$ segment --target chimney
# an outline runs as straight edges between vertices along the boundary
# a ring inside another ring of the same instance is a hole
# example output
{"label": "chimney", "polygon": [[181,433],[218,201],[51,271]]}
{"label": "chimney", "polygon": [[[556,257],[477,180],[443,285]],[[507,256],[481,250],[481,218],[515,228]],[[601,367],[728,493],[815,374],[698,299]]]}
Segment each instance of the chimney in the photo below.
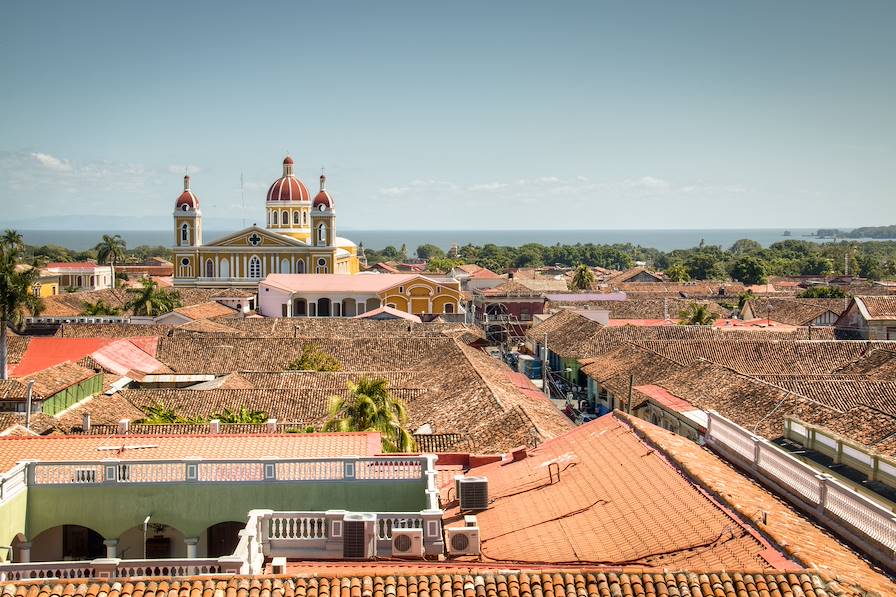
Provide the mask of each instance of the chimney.
{"label": "chimney", "polygon": [[220,419],[213,419],[209,421],[209,434],[220,434]]}
{"label": "chimney", "polygon": [[270,433],[277,433],[278,425],[277,423],[277,419],[268,419],[266,424],[267,430]]}
{"label": "chimney", "polygon": [[125,435],[129,433],[130,421],[129,419],[121,419],[118,424],[118,428],[119,434]]}
{"label": "chimney", "polygon": [[82,433],[89,434],[91,430],[91,416],[89,412],[85,412],[82,416]]}
{"label": "chimney", "polygon": [[523,460],[527,457],[527,452],[526,447],[522,446],[516,448],[511,451],[511,462],[515,462]]}

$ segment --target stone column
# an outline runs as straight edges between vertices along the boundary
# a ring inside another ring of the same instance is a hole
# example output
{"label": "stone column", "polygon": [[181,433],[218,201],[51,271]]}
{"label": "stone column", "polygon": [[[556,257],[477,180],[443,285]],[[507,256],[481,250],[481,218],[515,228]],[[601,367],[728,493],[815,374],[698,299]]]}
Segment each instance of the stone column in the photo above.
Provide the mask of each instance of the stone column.
{"label": "stone column", "polygon": [[103,541],[106,548],[106,559],[112,559],[117,558],[117,548],[119,541],[118,539],[108,539]]}
{"label": "stone column", "polygon": [[197,546],[199,539],[196,537],[188,537],[184,539],[186,546],[186,557],[189,559],[196,559],[198,551]]}
{"label": "stone column", "polygon": [[19,543],[19,563],[31,563],[31,551],[32,543],[30,542]]}

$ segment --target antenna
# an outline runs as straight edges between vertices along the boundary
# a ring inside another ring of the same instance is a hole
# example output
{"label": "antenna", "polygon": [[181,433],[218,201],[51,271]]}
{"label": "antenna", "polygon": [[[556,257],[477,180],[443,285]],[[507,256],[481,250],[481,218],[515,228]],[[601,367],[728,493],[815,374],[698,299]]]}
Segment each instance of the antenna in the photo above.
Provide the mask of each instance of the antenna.
{"label": "antenna", "polygon": [[245,211],[245,205],[244,184],[243,173],[241,170],[240,179],[241,201],[242,224],[242,228],[246,228]]}

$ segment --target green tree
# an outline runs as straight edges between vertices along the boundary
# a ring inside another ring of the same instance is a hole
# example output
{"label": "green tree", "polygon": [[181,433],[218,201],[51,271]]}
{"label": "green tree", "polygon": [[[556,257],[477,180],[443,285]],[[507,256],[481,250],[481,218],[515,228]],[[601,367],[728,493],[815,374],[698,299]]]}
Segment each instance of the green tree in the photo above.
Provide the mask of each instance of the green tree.
{"label": "green tree", "polygon": [[745,254],[758,252],[762,250],[762,245],[756,241],[751,239],[739,239],[733,243],[729,250],[730,253],[735,254]]}
{"label": "green tree", "polygon": [[693,303],[679,313],[680,320],[679,325],[693,325],[708,326],[712,325],[716,318],[715,314],[711,312],[708,305],[704,303]]}
{"label": "green tree", "polygon": [[289,364],[288,369],[292,370],[313,371],[340,371],[341,365],[337,359],[332,355],[321,350],[320,347],[314,344],[306,344],[300,357]]}
{"label": "green tree", "polygon": [[691,279],[687,268],[684,265],[680,264],[675,264],[667,268],[664,273],[669,280],[678,283],[688,282]]}
{"label": "green tree", "polygon": [[128,288],[127,292],[133,297],[127,304],[127,308],[132,310],[135,315],[153,317],[170,312],[182,305],[178,292],[161,289],[156,281],[149,279],[143,279],[139,288]]}
{"label": "green tree", "polygon": [[403,243],[399,251],[399,259],[403,262],[407,261],[408,257],[408,253],[407,244]]}
{"label": "green tree", "polygon": [[100,243],[96,245],[97,256],[99,263],[109,263],[111,267],[113,288],[116,286],[115,269],[115,264],[124,259],[126,248],[126,243],[120,235],[103,235]]}
{"label": "green tree", "polygon": [[741,255],[732,263],[731,274],[732,278],[746,285],[762,284],[767,281],[765,266],[763,262],[755,256],[749,255]]}
{"label": "green tree", "polygon": [[684,264],[691,278],[697,280],[709,280],[721,278],[722,263],[721,258],[717,255],[708,251],[699,251],[690,255],[686,260]]}
{"label": "green tree", "polygon": [[885,275],[886,271],[884,266],[876,256],[868,253],[864,253],[859,255],[856,259],[858,266],[858,273],[861,277],[872,280],[881,280]]}
{"label": "green tree", "polygon": [[807,289],[798,296],[801,298],[849,298],[849,295],[845,291],[840,288],[832,286],[814,286]]}
{"label": "green tree", "polygon": [[386,379],[365,377],[360,379],[357,384],[348,382],[348,395],[343,397],[335,396],[330,399],[330,417],[324,426],[323,431],[351,432],[380,432],[382,440],[383,452],[411,452],[417,449],[416,443],[408,428],[408,417],[405,403],[391,394]]}
{"label": "green tree", "polygon": [[805,275],[818,275],[822,276],[831,274],[834,270],[834,266],[831,259],[818,255],[810,255],[801,260],[800,269],[800,274]]}
{"label": "green tree", "polygon": [[236,410],[232,410],[226,408],[222,411],[212,415],[210,419],[218,419],[221,423],[234,424],[256,424],[265,423],[269,417],[264,411],[258,410],[250,410],[244,406]]}
{"label": "green tree", "polygon": [[17,326],[21,324],[26,313],[36,315],[43,309],[43,300],[35,294],[34,289],[39,283],[40,274],[38,268],[31,266],[20,267],[21,243],[16,241],[17,234],[11,234],[8,230],[0,240],[0,379],[8,379],[8,329],[10,325]]}
{"label": "green tree", "polygon": [[584,264],[580,264],[576,268],[573,274],[570,284],[570,288],[577,290],[587,290],[591,289],[595,281],[595,277],[591,268]]}
{"label": "green tree", "polygon": [[9,247],[20,253],[24,252],[25,246],[23,236],[18,231],[10,229],[6,229],[0,239],[0,243],[4,246]]}
{"label": "green tree", "polygon": [[438,272],[447,273],[453,268],[463,264],[463,261],[459,259],[453,259],[446,257],[436,257],[429,260],[427,269],[431,272]]}
{"label": "green tree", "polygon": [[85,302],[83,305],[83,314],[89,316],[117,316],[122,314],[121,309],[108,303],[102,299],[98,299],[95,303]]}
{"label": "green tree", "polygon": [[433,244],[428,243],[418,246],[416,251],[418,258],[428,260],[434,258],[445,256],[445,252],[439,247]]}

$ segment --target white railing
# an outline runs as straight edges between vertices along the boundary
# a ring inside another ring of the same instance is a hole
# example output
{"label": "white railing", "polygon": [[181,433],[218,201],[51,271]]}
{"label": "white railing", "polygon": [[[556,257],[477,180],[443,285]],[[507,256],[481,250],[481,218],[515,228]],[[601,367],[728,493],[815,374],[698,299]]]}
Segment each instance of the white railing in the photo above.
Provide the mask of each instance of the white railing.
{"label": "white railing", "polygon": [[377,531],[377,538],[380,540],[391,540],[393,529],[422,529],[424,520],[422,515],[394,515],[387,514],[383,515],[378,515],[376,527]]}
{"label": "white railing", "polygon": [[856,545],[860,546],[892,570],[896,570],[896,515],[884,505],[851,489],[830,475],[822,474],[770,442],[753,434],[715,412],[710,411],[706,440],[708,446],[728,457],[763,480],[769,481],[773,488],[780,491],[786,499],[811,512]]}
{"label": "white railing", "polygon": [[312,540],[325,539],[327,535],[327,518],[320,512],[278,512],[265,517],[262,523],[267,525],[267,538],[275,540]]}
{"label": "white railing", "polygon": [[0,477],[0,505],[11,499],[28,487],[28,468],[26,462],[21,462],[1,476]]}
{"label": "white railing", "polygon": [[70,561],[0,564],[0,581],[17,581],[33,579],[64,579],[158,577],[179,577],[239,571],[225,565],[217,558],[195,559],[126,560],[114,559],[100,559],[89,561]]}
{"label": "white railing", "polygon": [[[246,483],[269,482],[413,480],[427,479],[426,472],[434,465],[424,456],[408,456],[399,458],[381,457],[345,457],[325,459],[291,459],[223,460],[206,461],[196,458],[186,458],[182,460],[123,461],[112,459],[97,461],[56,462],[27,462],[27,485],[79,485],[161,483]],[[10,478],[9,483],[14,483],[14,469],[3,478]]]}

